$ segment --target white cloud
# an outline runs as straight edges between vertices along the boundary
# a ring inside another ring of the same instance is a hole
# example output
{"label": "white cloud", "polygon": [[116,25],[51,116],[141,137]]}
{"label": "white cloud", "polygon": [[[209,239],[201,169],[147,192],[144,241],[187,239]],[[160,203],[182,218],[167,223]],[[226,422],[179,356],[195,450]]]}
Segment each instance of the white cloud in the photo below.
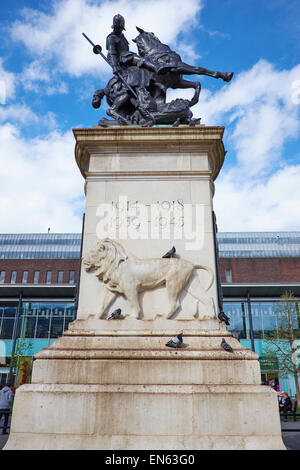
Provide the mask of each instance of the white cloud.
{"label": "white cloud", "polygon": [[13,97],[15,93],[16,79],[15,74],[7,71],[4,67],[3,64],[3,60],[0,56],[0,105],[1,105],[5,104],[7,100]]}
{"label": "white cloud", "polygon": [[[147,30],[153,31],[163,42],[171,43],[176,40],[179,31],[183,31],[195,21],[196,14],[201,10],[203,0],[146,0],[142,2],[138,0],[108,0],[101,2],[94,0],[60,0],[52,3],[52,12],[47,14],[31,9],[24,9],[22,13],[22,19],[15,22],[11,28],[12,38],[16,41],[21,41],[31,53],[48,61],[54,58],[59,71],[68,73],[73,76],[80,76],[88,72],[97,75],[110,73],[108,65],[93,54],[90,46],[82,36],[83,31],[96,43],[100,43],[105,50],[106,37],[111,31],[112,18],[117,13],[123,14],[126,21],[126,35],[129,41],[138,35],[135,26],[140,26]],[[136,46],[131,42],[132,51]]]}
{"label": "white cloud", "polygon": [[275,69],[273,65],[266,61],[261,60],[249,70],[239,74],[231,83],[225,85],[213,95],[209,93],[203,94],[199,105],[194,108],[196,114],[201,113],[203,123],[209,125],[216,122],[220,124],[230,123],[232,128],[229,142],[231,149],[236,151],[238,163],[244,167],[248,174],[256,174],[269,169],[280,159],[284,145],[288,139],[298,138],[300,128],[299,109],[292,101],[292,84],[297,76],[300,76],[300,65],[296,66],[290,70],[279,71]]}
{"label": "white cloud", "polygon": [[10,105],[0,106],[0,124],[11,124],[15,126],[20,126],[29,127],[33,130],[38,129],[39,133],[41,133],[44,131],[49,132],[59,128],[59,125],[57,121],[57,116],[53,112],[49,111],[42,117],[34,112],[31,108],[24,104],[15,103]]}
{"label": "white cloud", "polygon": [[230,171],[226,173],[220,174],[219,179],[216,183],[216,193],[214,202],[215,210],[217,217],[219,231],[287,231],[300,230],[300,165],[287,166],[282,169],[277,170],[274,174],[262,181],[250,178],[247,182],[241,180],[238,176],[236,171]]}
{"label": "white cloud", "polygon": [[13,104],[15,105],[4,106],[0,107],[0,123],[11,122],[23,124],[31,124],[39,122],[39,118],[28,106],[21,104]]}
{"label": "white cloud", "polygon": [[28,91],[35,91],[33,92],[38,93],[42,90],[44,94],[49,95],[60,94],[64,94],[68,93],[68,85],[62,80],[56,77],[56,74],[54,70],[50,68],[49,64],[45,61],[35,60],[27,66],[23,71],[19,78],[19,82],[23,85],[24,89]]}
{"label": "white cloud", "polygon": [[[215,207],[218,217],[220,230],[283,230],[300,229],[300,165],[291,166],[283,157],[286,144],[299,138],[300,124],[299,107],[293,102],[292,85],[296,78],[300,76],[300,64],[290,70],[278,71],[271,63],[261,60],[249,70],[240,74],[229,84],[224,85],[220,90],[213,94],[207,91],[203,94],[199,104],[194,109],[194,115],[202,114],[205,125],[224,125],[230,127],[227,136],[228,153],[225,164],[216,183]],[[236,161],[231,160],[232,155],[236,155]]]}
{"label": "white cloud", "polygon": [[53,232],[77,232],[81,230],[81,215],[83,211],[83,179],[76,165],[74,157],[74,137],[71,131],[64,134],[54,131],[42,138],[24,139],[17,127],[10,124],[5,124],[0,129],[0,184],[1,188],[0,201],[1,232],[45,232],[49,226]]}
{"label": "white cloud", "polygon": [[176,51],[180,51],[180,54],[182,61],[187,63],[194,64],[199,63],[201,56],[197,50],[196,51],[195,45],[190,43],[184,42],[178,42],[174,47]]}

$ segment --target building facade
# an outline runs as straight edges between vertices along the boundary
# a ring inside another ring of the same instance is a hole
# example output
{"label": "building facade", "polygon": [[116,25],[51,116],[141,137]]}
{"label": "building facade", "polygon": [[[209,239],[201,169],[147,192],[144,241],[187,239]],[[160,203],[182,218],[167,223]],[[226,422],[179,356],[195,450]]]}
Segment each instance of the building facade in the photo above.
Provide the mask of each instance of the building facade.
{"label": "building facade", "polygon": [[[50,345],[68,326],[76,317],[77,286],[79,281],[81,244],[81,234],[1,234],[0,239],[0,362],[0,379],[3,384],[9,374],[16,373],[16,359],[27,358],[27,366],[38,351]],[[250,233],[218,233],[219,263],[223,300],[223,309],[230,319],[229,330],[240,340],[242,344],[258,353],[261,363],[262,383],[274,380],[278,383],[280,388],[294,395],[296,391],[293,377],[284,374],[277,360],[270,361],[265,354],[271,337],[282,341],[278,308],[282,294],[292,292],[296,299],[293,326],[295,337],[300,337],[300,319],[299,315],[300,295],[300,232],[252,232]],[[24,370],[20,377],[13,377],[15,381],[26,380]],[[29,376],[30,366],[26,370]]]}
{"label": "building facade", "polygon": [[300,317],[299,313],[300,299],[300,232],[252,232],[250,233],[218,233],[218,240],[220,260],[219,265],[224,303],[224,311],[230,318],[230,324],[229,329],[237,335],[243,345],[255,351],[259,356],[261,366],[262,384],[273,380],[278,384],[280,389],[286,391],[293,396],[297,393],[294,377],[290,374],[286,374],[286,370],[275,357],[271,362],[269,354],[275,339],[279,343],[287,343],[286,334],[282,332],[286,325],[286,315],[284,311],[281,296],[287,292],[293,293],[295,299],[291,322],[293,330],[290,337],[300,338]]}
{"label": "building facade", "polygon": [[[68,324],[76,318],[76,301],[81,245],[81,234],[1,234],[0,239],[0,341],[2,348],[2,354],[0,349],[0,380],[3,384],[10,374],[16,374],[16,361],[20,362],[18,357],[27,357],[26,368],[27,373],[22,375],[23,379],[30,375],[30,370],[34,354],[48,346],[68,328]],[[18,378],[13,376],[13,382],[18,382]]]}

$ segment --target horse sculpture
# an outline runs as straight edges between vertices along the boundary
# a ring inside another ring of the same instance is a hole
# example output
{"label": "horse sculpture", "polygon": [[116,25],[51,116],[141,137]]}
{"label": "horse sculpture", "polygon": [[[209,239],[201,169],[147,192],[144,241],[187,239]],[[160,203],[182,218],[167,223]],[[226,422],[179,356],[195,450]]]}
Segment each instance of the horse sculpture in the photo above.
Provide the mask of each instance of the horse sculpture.
{"label": "horse sculpture", "polygon": [[[200,67],[190,65],[183,62],[178,54],[171,50],[169,46],[164,44],[151,32],[147,32],[137,26],[138,33],[140,33],[133,41],[137,46],[139,55],[144,58],[153,63],[157,69],[156,82],[160,83],[166,91],[168,88],[179,89],[194,88],[199,99],[201,87],[200,83],[183,79],[182,75],[204,75],[216,78],[221,78],[228,83],[233,78],[233,73],[213,71]],[[157,98],[161,100],[161,93]]]}
{"label": "horse sculpture", "polygon": [[[201,85],[199,81],[184,80],[183,75],[204,75],[223,79],[226,83],[232,79],[233,73],[213,71],[200,67],[189,65],[182,61],[180,55],[173,51],[169,46],[164,44],[151,32],[147,32],[137,26],[139,35],[133,40],[137,46],[138,54],[130,53],[126,56],[127,62],[120,62],[120,73],[124,79],[134,77],[131,87],[126,87],[117,75],[111,78],[104,89],[97,90],[94,94],[92,104],[94,108],[99,108],[105,95],[109,107],[107,114],[115,119],[119,124],[138,124],[144,126],[151,126],[157,124],[170,124],[174,125],[185,124],[194,125],[199,123],[201,119],[194,119],[190,108],[198,102],[201,90]],[[191,100],[177,99],[167,103],[167,88],[178,89],[194,88],[195,92]],[[103,118],[98,125],[111,125],[113,121]]]}

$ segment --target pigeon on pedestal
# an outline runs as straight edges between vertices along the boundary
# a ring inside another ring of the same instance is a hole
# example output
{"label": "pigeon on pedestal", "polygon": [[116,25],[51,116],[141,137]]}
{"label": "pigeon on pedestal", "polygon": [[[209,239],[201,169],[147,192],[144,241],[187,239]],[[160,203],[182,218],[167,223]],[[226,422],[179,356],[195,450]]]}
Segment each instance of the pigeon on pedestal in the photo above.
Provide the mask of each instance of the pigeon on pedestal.
{"label": "pigeon on pedestal", "polygon": [[183,341],[183,337],[182,339],[183,331],[176,336],[170,339],[166,345],[166,346],[175,348],[179,348],[182,347]]}
{"label": "pigeon on pedestal", "polygon": [[230,323],[230,320],[228,316],[222,311],[218,314],[219,321],[223,322],[227,325],[231,324]]}
{"label": "pigeon on pedestal", "polygon": [[107,318],[107,320],[109,320],[114,319],[112,320],[120,319],[124,319],[124,317],[125,316],[121,315],[121,309],[117,309],[111,313]]}
{"label": "pigeon on pedestal", "polygon": [[163,258],[173,258],[176,251],[175,247],[174,246],[163,256],[161,257]]}
{"label": "pigeon on pedestal", "polygon": [[226,342],[224,338],[223,338],[221,343],[221,347],[226,351],[232,353],[233,353],[233,350],[231,346]]}

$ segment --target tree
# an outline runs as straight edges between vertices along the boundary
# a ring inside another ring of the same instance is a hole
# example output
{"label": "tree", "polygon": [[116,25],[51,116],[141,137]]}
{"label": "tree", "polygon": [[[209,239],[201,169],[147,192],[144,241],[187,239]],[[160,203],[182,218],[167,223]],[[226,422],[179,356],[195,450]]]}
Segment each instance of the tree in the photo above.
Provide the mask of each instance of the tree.
{"label": "tree", "polygon": [[[25,364],[29,365],[28,364],[28,358],[24,358],[28,355],[29,352],[32,348],[32,341],[28,341],[23,337],[17,340],[15,351],[11,358],[11,363],[12,367],[16,370],[16,386],[19,386],[22,380],[18,377],[20,370],[23,370]],[[30,372],[30,369],[27,370],[27,376]]]}
{"label": "tree", "polygon": [[270,359],[276,357],[279,362],[279,367],[282,375],[285,376],[292,375],[295,382],[297,400],[300,404],[300,390],[298,378],[298,374],[300,373],[300,363],[296,359],[295,346],[300,338],[300,324],[299,305],[292,292],[285,292],[281,297],[274,309],[274,314],[276,319],[277,327],[275,331],[270,332],[267,341],[264,354],[266,354]]}

